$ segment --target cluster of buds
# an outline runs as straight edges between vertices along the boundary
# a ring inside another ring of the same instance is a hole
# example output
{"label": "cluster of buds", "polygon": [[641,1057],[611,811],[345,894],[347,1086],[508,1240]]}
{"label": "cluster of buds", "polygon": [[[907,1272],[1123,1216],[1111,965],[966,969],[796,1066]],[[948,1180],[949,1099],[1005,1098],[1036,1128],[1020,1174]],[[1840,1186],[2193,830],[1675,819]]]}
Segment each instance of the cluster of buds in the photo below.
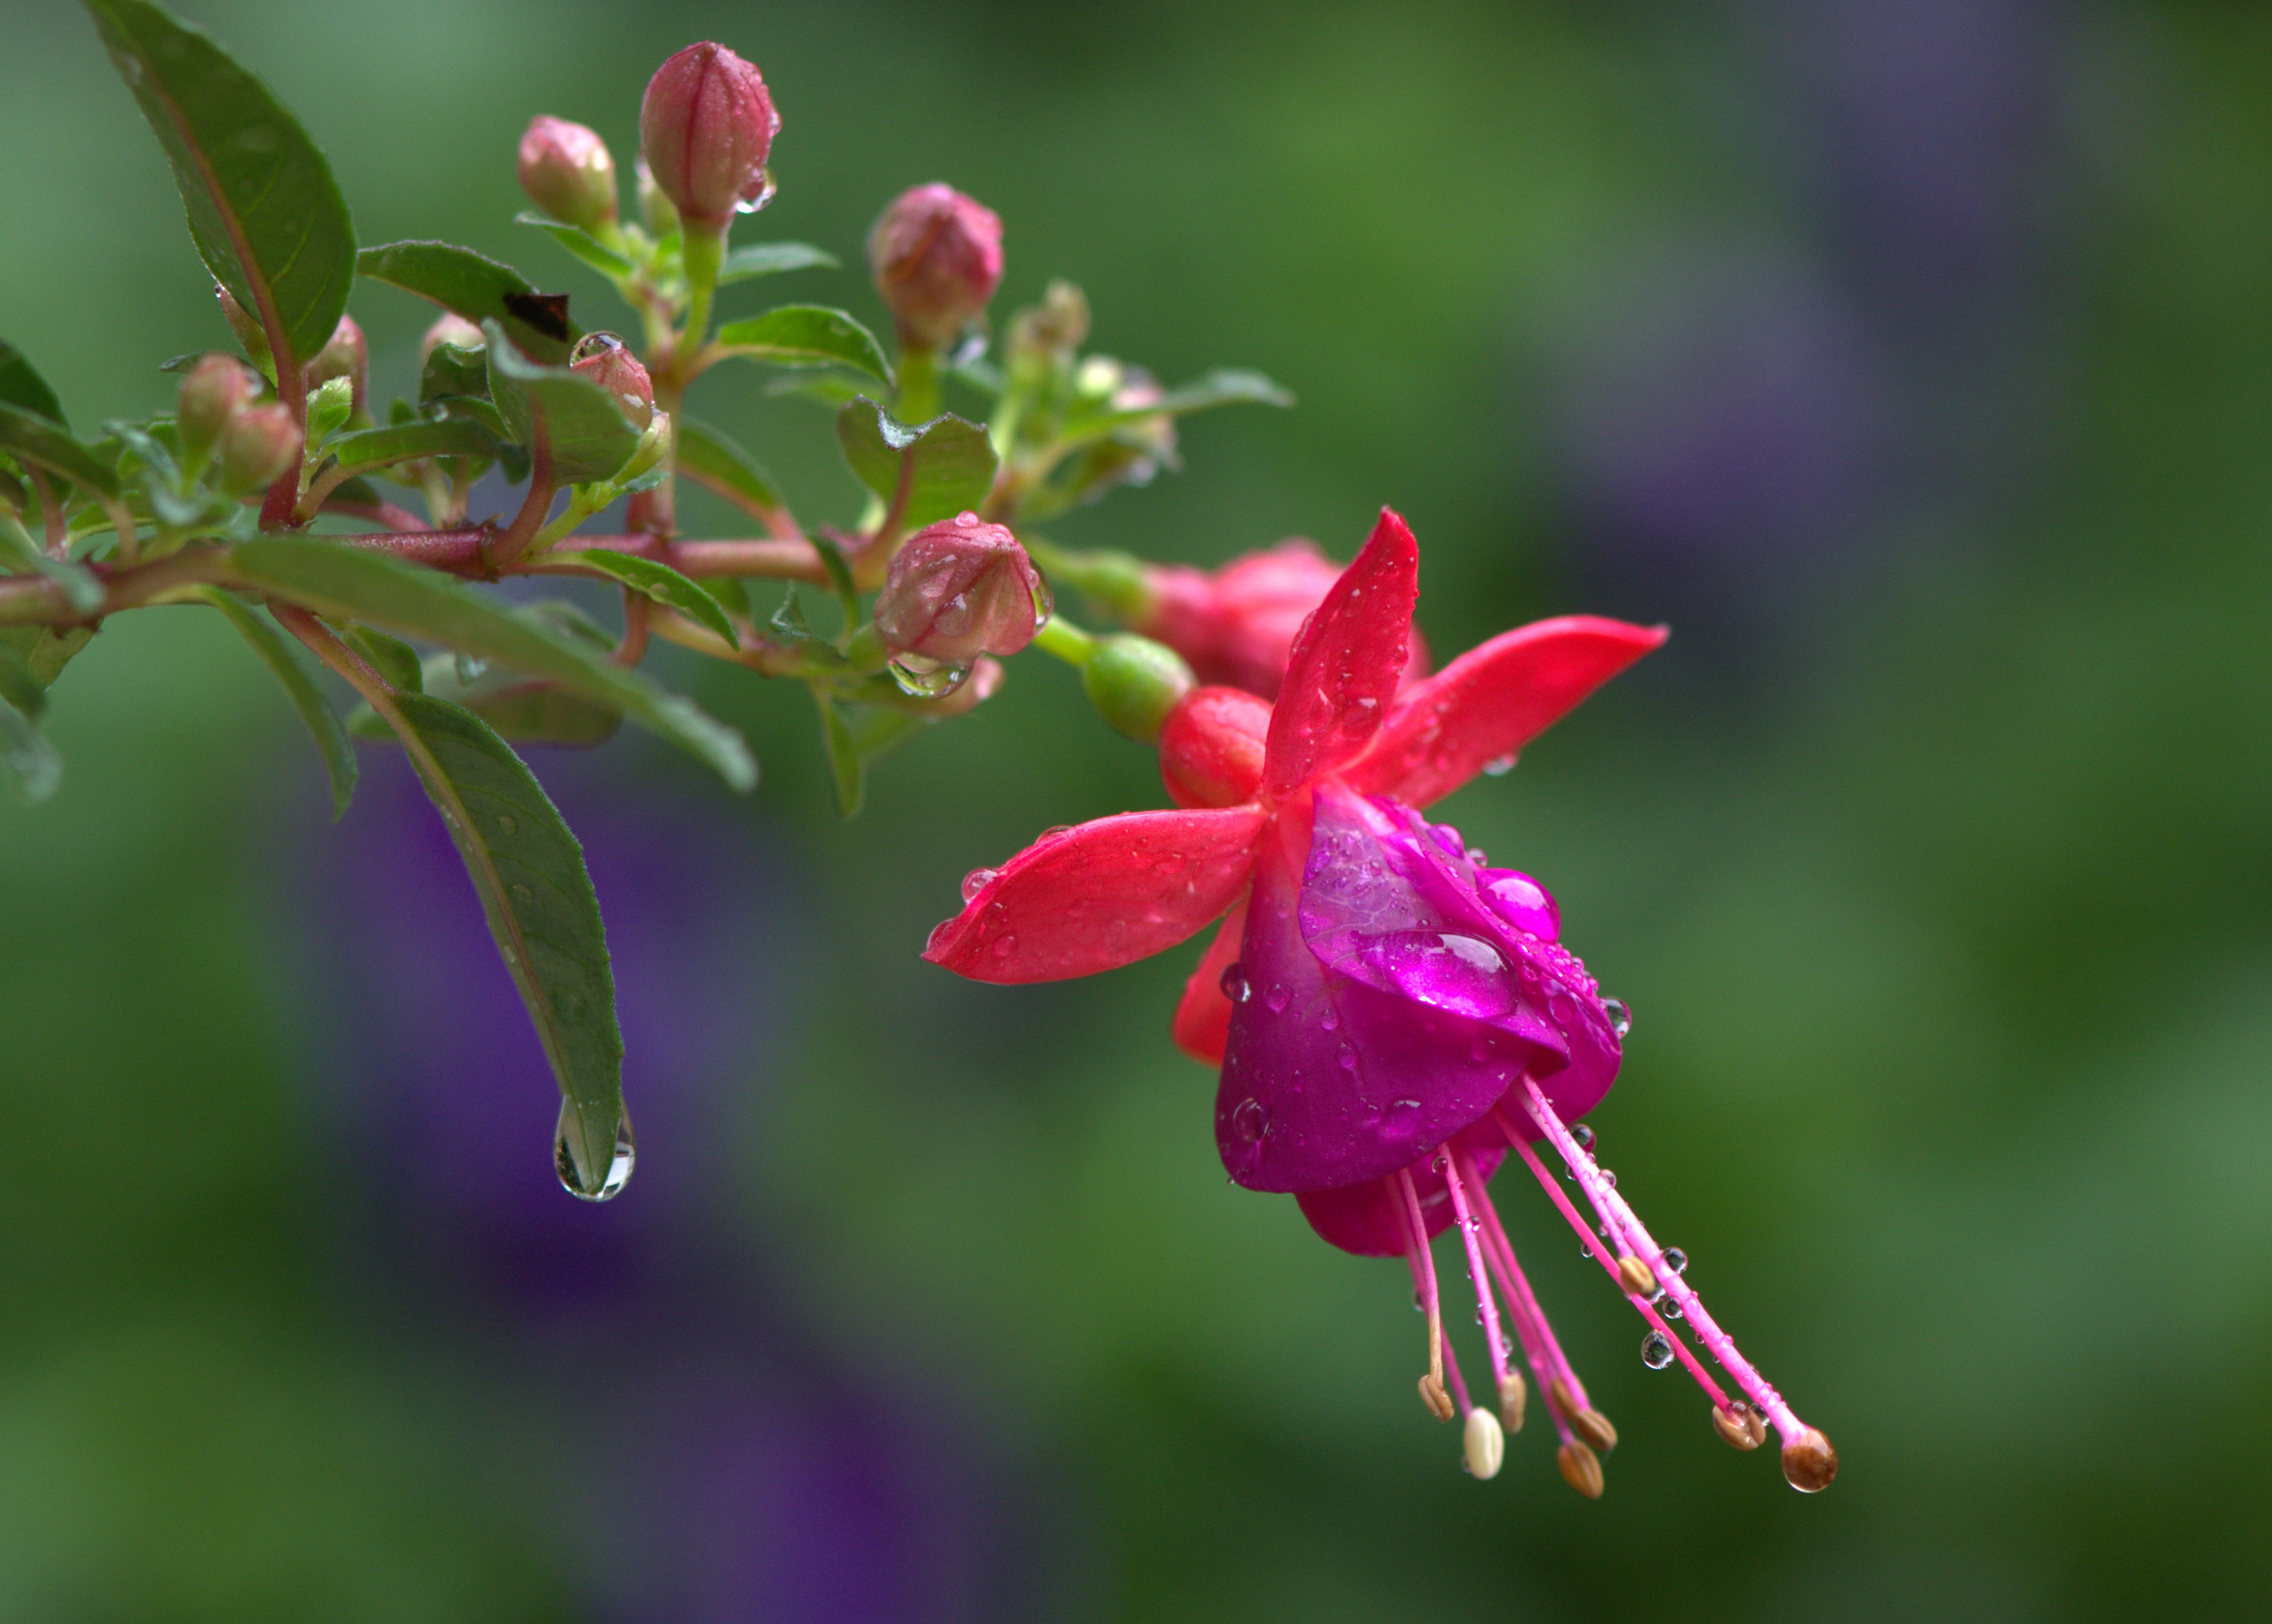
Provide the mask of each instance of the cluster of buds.
{"label": "cluster of buds", "polygon": [[297,465],[303,442],[303,428],[280,401],[262,401],[263,379],[247,364],[226,354],[208,354],[190,369],[180,389],[176,405],[176,430],[185,470],[194,474],[214,458],[220,488],[229,495],[242,495],[265,488]]}
{"label": "cluster of buds", "polygon": [[874,286],[894,317],[903,345],[932,350],[946,347],[990,304],[1003,273],[1002,225],[999,216],[972,198],[941,183],[910,188],[886,208],[872,227],[866,245]]}

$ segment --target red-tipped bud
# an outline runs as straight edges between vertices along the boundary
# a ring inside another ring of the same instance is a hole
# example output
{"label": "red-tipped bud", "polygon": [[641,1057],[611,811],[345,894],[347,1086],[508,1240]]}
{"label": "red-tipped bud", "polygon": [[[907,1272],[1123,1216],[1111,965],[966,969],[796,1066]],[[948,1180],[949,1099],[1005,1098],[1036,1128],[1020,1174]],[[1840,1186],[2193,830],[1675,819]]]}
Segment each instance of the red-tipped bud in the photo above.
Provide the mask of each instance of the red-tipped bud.
{"label": "red-tipped bud", "polygon": [[875,286],[895,317],[903,340],[935,349],[947,345],[990,302],[1002,275],[1001,221],[992,211],[942,183],[911,188],[887,207],[872,227],[866,247]]}
{"label": "red-tipped bud", "polygon": [[1252,801],[1260,785],[1271,705],[1253,694],[1227,687],[1214,686],[1192,689],[1168,714],[1159,738],[1162,777],[1175,803],[1186,808],[1223,808]]}
{"label": "red-tipped bud", "polygon": [[200,359],[185,375],[177,398],[176,428],[185,464],[192,469],[198,468],[231,421],[258,400],[263,382],[253,369],[235,357],[210,353]]}
{"label": "red-tipped bud", "polygon": [[229,495],[239,495],[263,489],[282,476],[296,464],[303,451],[303,428],[282,403],[273,402],[247,409],[234,416],[221,433],[218,445],[221,488]]}
{"label": "red-tipped bud", "polygon": [[644,433],[654,416],[653,386],[647,369],[615,334],[595,332],[582,338],[571,354],[571,370],[607,390],[629,423]]}
{"label": "red-tipped bud", "polygon": [[523,190],[542,212],[557,220],[592,233],[615,222],[617,212],[617,188],[613,158],[601,136],[584,125],[547,115],[539,115],[531,122],[519,145],[518,175]]}
{"label": "red-tipped bud", "polygon": [[[1292,539],[1267,550],[1246,555],[1211,574],[1186,566],[1147,567],[1143,581],[1150,594],[1150,610],[1136,622],[1136,629],[1177,650],[1204,681],[1236,687],[1275,700],[1296,636],[1341,573],[1342,567],[1327,559],[1306,540]],[[1404,681],[1427,674],[1428,654],[1415,628]]]}
{"label": "red-tipped bud", "polygon": [[430,326],[423,336],[421,347],[422,362],[431,356],[436,348],[445,343],[461,349],[475,349],[486,346],[486,336],[479,326],[453,313],[445,313]]}
{"label": "red-tipped bud", "polygon": [[1011,531],[966,512],[953,520],[935,524],[915,534],[895,555],[875,606],[874,619],[884,643],[896,652],[953,666],[968,666],[981,652],[1012,655],[1029,644],[1048,615],[1048,600],[1040,576]]}
{"label": "red-tipped bud", "polygon": [[305,386],[310,394],[335,377],[348,377],[352,383],[354,413],[360,413],[364,410],[368,369],[368,346],[359,325],[349,317],[342,315],[333,334],[323,349],[308,362],[304,375]]}
{"label": "red-tipped bud", "polygon": [[640,113],[641,149],[655,184],[689,225],[721,231],[732,212],[760,206],[771,192],[765,168],[771,145],[781,123],[758,69],[722,46],[705,41],[675,54],[654,73],[645,93]]}

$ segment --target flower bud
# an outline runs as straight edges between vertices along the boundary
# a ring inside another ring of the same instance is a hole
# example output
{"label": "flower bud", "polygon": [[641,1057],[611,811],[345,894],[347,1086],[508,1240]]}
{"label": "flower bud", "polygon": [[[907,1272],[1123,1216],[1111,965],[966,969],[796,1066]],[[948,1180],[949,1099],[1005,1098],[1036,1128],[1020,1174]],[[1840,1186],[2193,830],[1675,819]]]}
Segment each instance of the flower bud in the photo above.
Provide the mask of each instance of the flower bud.
{"label": "flower bud", "polygon": [[759,206],[771,192],[764,167],[781,122],[758,70],[723,46],[706,41],[688,47],[669,58],[653,76],[643,98],[640,116],[641,148],[655,184],[690,225],[707,227],[712,234],[721,232],[730,213]]}
{"label": "flower bud", "polygon": [[241,495],[264,488],[288,473],[300,458],[303,442],[303,429],[280,401],[250,407],[235,415],[222,431],[218,443],[221,488],[229,495]]}
{"label": "flower bud", "polygon": [[944,184],[935,183],[909,189],[885,210],[871,230],[866,248],[875,286],[896,319],[903,341],[933,349],[945,347],[990,302],[1002,274],[1001,220],[992,211]]}
{"label": "flower bud", "polygon": [[653,386],[649,374],[639,359],[611,332],[592,332],[580,339],[571,354],[570,370],[605,389],[630,424],[643,432],[650,426],[654,415]]}
{"label": "flower bud", "polygon": [[422,340],[421,351],[422,363],[431,356],[435,349],[445,343],[461,349],[478,349],[486,346],[486,336],[480,327],[454,313],[445,313],[428,329]]}
{"label": "flower bud", "polygon": [[1165,719],[1196,683],[1190,669],[1172,650],[1149,639],[1125,633],[1101,638],[1083,670],[1083,686],[1094,707],[1109,725],[1125,736],[1147,743],[1160,739]]}
{"label": "flower bud", "polygon": [[932,525],[910,538],[894,555],[874,610],[875,623],[886,644],[895,652],[952,666],[968,666],[982,652],[1008,656],[1028,645],[1048,615],[1048,595],[1038,573],[1011,531],[967,512],[953,520]]}
{"label": "flower bud", "polygon": [[349,317],[342,315],[325,346],[306,364],[304,384],[310,395],[333,378],[347,377],[352,385],[352,412],[358,414],[364,410],[368,368],[368,346],[359,325]]}
{"label": "flower bud", "polygon": [[1170,710],[1162,727],[1159,740],[1162,777],[1175,804],[1187,808],[1222,808],[1252,800],[1260,786],[1271,706],[1255,695],[1226,686],[1194,688]]}
{"label": "flower bud", "polygon": [[229,422],[259,399],[263,382],[253,369],[235,357],[216,353],[205,355],[185,375],[177,397],[176,428],[184,465],[192,470],[199,468]]}
{"label": "flower bud", "polygon": [[617,212],[617,178],[611,154],[601,137],[587,126],[547,115],[539,115],[531,122],[520,141],[518,157],[518,177],[526,194],[550,218],[592,233],[614,224]]}

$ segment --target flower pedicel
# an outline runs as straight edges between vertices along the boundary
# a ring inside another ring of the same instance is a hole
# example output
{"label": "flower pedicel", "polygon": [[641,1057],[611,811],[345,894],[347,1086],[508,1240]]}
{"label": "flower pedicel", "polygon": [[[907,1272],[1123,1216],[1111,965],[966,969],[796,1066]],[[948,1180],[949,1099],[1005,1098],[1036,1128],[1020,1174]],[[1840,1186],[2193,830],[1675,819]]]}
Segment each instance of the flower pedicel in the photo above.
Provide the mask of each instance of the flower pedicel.
{"label": "flower pedicel", "polygon": [[[1788,1480],[1812,1493],[1835,1476],[1835,1452],[1741,1356],[1684,1280],[1685,1255],[1658,1246],[1591,1154],[1591,1132],[1575,1123],[1613,1084],[1628,1018],[1560,943],[1558,910],[1535,880],[1500,868],[1416,810],[1511,756],[1597,686],[1663,641],[1663,631],[1585,616],[1548,621],[1502,634],[1399,693],[1416,589],[1417,548],[1400,518],[1389,512],[1296,637],[1275,706],[1229,688],[1197,688],[1179,699],[1160,732],[1163,778],[1179,809],[1122,814],[1044,837],[1002,868],[968,878],[964,910],[934,931],[925,957],[977,980],[1016,984],[1095,972],[1158,951],[1224,918],[1175,1012],[1177,1043],[1222,1069],[1215,1116],[1218,1148],[1231,1179],[1251,1189],[1292,1194],[1321,1237],[1356,1255],[1404,1257],[1429,1326],[1422,1401],[1439,1420],[1461,1415],[1468,1470],[1491,1477],[1526,1415],[1529,1386],[1513,1361],[1518,1351],[1544,1397],[1565,1479],[1588,1497],[1603,1491],[1601,1458],[1617,1441],[1548,1325],[1484,1188],[1510,1151],[1522,1161],[1648,1325],[1642,1357],[1654,1369],[1681,1360],[1709,1397],[1720,1436],[1747,1451],[1776,1429]],[[1488,1347],[1497,1405],[1476,1404],[1446,1340],[1431,1237],[1456,1227]],[[1532,1147],[1550,1143],[1594,1211],[1589,1224]],[[1673,1330],[1676,1320],[1728,1371],[1731,1395]]]}

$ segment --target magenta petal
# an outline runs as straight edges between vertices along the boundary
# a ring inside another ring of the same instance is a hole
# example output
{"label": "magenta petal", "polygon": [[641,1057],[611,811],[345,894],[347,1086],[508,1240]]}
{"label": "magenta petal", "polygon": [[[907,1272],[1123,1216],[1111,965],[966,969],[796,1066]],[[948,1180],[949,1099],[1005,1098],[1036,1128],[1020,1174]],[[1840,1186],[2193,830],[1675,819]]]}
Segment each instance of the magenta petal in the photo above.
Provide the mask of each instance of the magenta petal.
{"label": "magenta petal", "polygon": [[[1345,1251],[1366,1256],[1401,1256],[1408,1251],[1401,1196],[1391,1176],[1355,1185],[1298,1192],[1296,1198],[1305,1218],[1321,1238]],[[1455,1216],[1443,1174],[1434,1169],[1435,1158],[1432,1150],[1409,1168],[1428,1233],[1431,1238],[1449,1228]],[[1461,1139],[1472,1154],[1480,1177],[1487,1182],[1508,1151],[1504,1139],[1493,1133],[1486,1143],[1479,1133]]]}

